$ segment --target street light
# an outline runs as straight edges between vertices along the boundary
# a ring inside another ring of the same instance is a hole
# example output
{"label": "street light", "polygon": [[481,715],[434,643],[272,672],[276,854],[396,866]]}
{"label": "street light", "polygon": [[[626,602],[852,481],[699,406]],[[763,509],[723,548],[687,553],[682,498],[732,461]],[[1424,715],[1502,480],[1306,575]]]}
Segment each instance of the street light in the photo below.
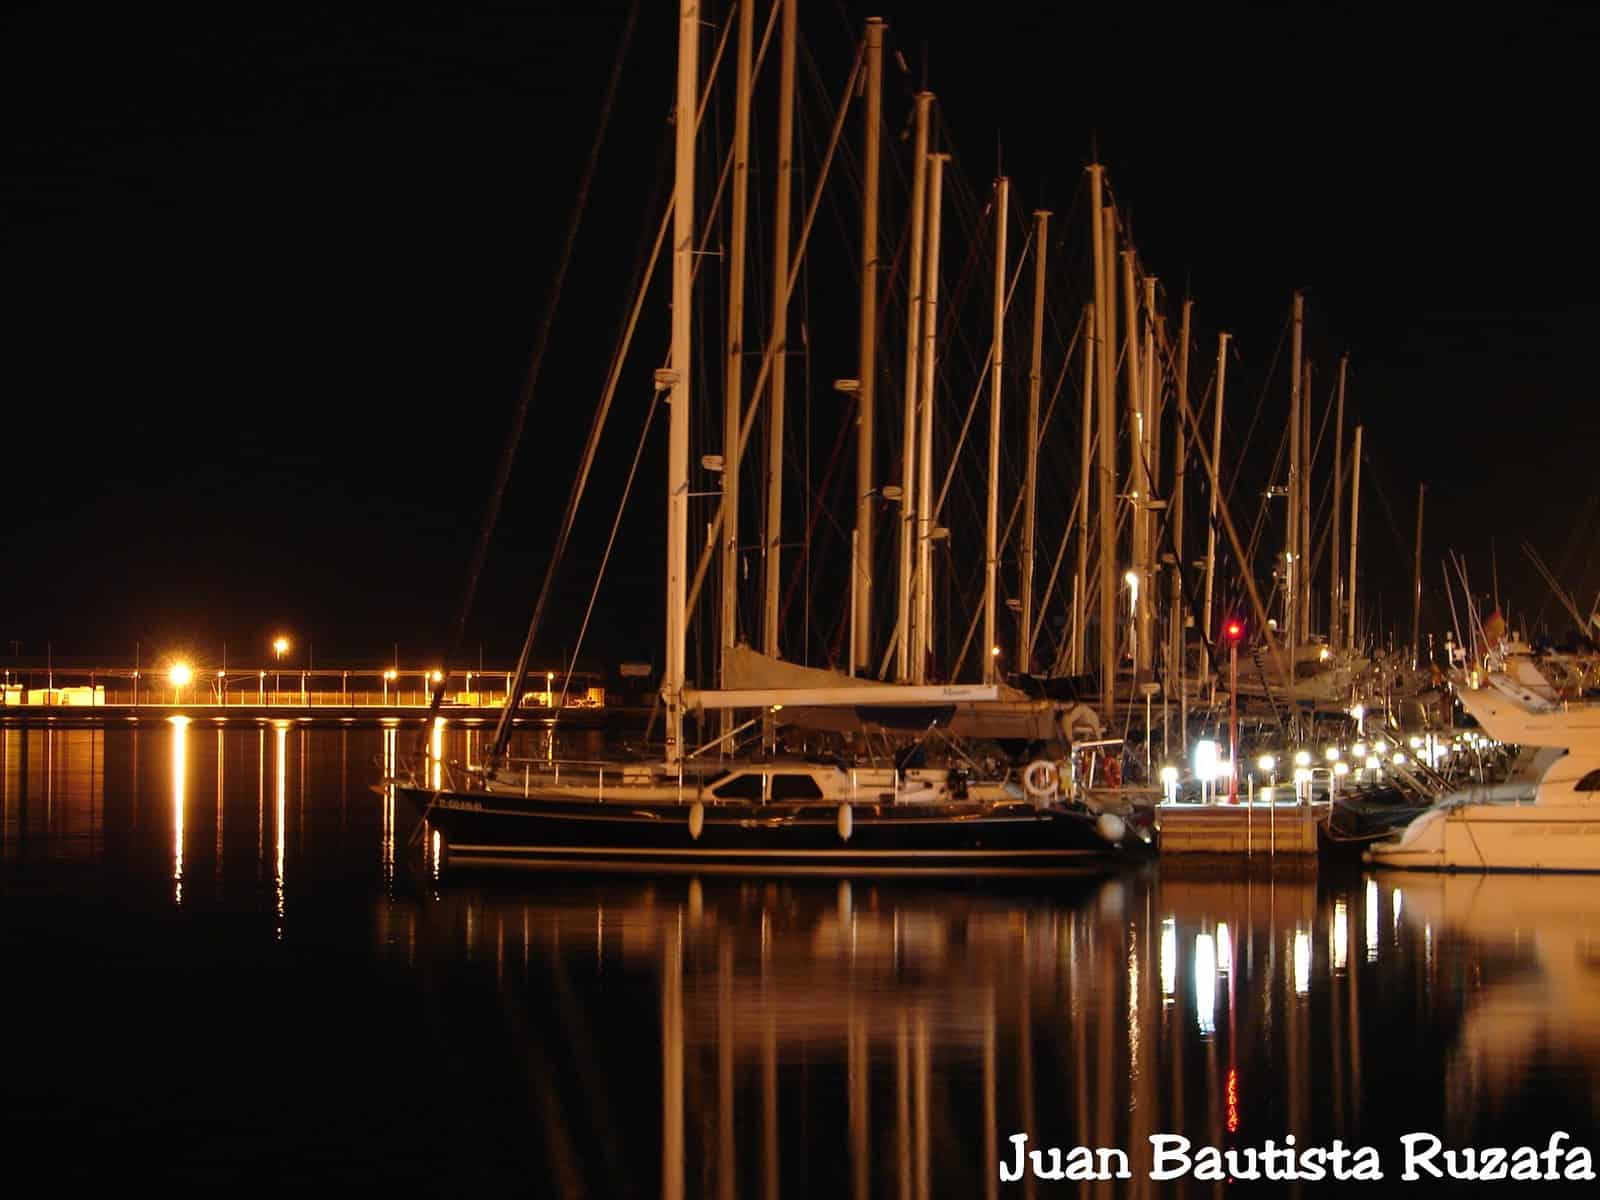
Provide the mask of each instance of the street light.
{"label": "street light", "polygon": [[280,635],[276,637],[272,644],[275,653],[279,668],[275,678],[275,692],[281,691],[281,664],[283,657],[290,648],[290,642],[288,638]]}
{"label": "street light", "polygon": [[382,676],[383,680],[383,702],[386,707],[389,702],[389,684],[397,679],[397,671],[392,668],[384,671]]}
{"label": "street light", "polygon": [[189,684],[192,678],[192,671],[188,665],[180,661],[172,666],[169,671],[169,680],[175,688],[174,705],[180,704],[181,689]]}

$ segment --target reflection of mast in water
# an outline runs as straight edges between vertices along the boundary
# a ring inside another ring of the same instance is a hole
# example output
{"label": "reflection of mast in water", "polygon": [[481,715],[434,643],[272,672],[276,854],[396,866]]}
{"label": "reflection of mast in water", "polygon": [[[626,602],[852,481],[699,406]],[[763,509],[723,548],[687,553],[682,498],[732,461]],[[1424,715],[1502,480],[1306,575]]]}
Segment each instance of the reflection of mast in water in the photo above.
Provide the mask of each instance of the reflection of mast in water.
{"label": "reflection of mast in water", "polygon": [[397,755],[397,728],[385,727],[382,732],[383,777],[387,781],[384,785],[382,799],[380,854],[383,880],[386,886],[392,887],[394,878],[396,789],[394,783]]}
{"label": "reflection of mast in water", "polygon": [[175,905],[182,905],[185,803],[187,764],[187,733],[189,718],[182,716],[171,717],[171,738],[173,793],[172,797],[174,832],[174,863],[173,872]]}
{"label": "reflection of mast in water", "polygon": [[285,911],[285,865],[287,758],[287,722],[276,722],[274,726],[276,746],[275,808],[276,818],[275,865],[275,937],[281,941],[284,935]]}
{"label": "reflection of mast in water", "polygon": [[258,805],[257,876],[258,882],[264,877],[264,808],[265,786],[265,728],[258,730]]}
{"label": "reflection of mast in water", "polygon": [[224,785],[225,769],[224,730],[219,726],[217,734],[216,809],[215,857],[214,876],[215,889],[218,900],[222,895],[223,841],[224,825]]}
{"label": "reflection of mast in water", "polygon": [[662,1058],[662,1200],[681,1200],[684,1193],[684,1089],[683,954],[681,920],[678,928],[666,938],[663,951],[661,995]]}

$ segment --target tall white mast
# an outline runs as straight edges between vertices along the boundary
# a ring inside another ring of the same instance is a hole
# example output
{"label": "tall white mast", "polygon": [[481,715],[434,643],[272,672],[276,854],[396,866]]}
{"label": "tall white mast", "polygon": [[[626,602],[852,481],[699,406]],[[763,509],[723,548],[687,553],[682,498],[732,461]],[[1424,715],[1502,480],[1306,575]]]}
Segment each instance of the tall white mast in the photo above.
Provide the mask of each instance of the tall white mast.
{"label": "tall white mast", "polygon": [[[729,299],[725,370],[722,489],[724,520],[721,568],[721,606],[720,610],[723,686],[727,688],[726,665],[737,639],[737,596],[740,476],[741,462],[739,435],[743,406],[742,367],[745,327],[745,285],[749,170],[748,165],[749,123],[751,106],[754,0],[738,0],[737,87],[735,111],[729,259]],[[726,710],[722,717],[724,735],[730,729],[734,714]]]}
{"label": "tall white mast", "polygon": [[908,310],[903,407],[903,429],[896,637],[896,678],[904,682],[911,677],[909,665],[912,621],[911,608],[913,550],[916,543],[916,439],[919,390],[918,370],[921,356],[922,264],[925,241],[925,196],[927,173],[928,118],[933,94],[923,91],[915,96],[915,132],[907,293]]}
{"label": "tall white mast", "polygon": [[875,412],[879,188],[883,22],[872,16],[866,26],[866,89],[861,274],[857,393],[857,514],[853,570],[855,595],[853,668],[870,669],[872,657],[874,512],[875,496]]}
{"label": "tall white mast", "polygon": [[[1216,631],[1213,618],[1216,536],[1216,529],[1219,516],[1220,497],[1214,484],[1211,490],[1206,552],[1203,616],[1206,639],[1215,641]],[[1216,389],[1211,446],[1211,460],[1215,467],[1214,480],[1220,478],[1220,451],[1225,391],[1225,377],[1227,346],[1230,335],[1224,332],[1219,334],[1216,369]]]}
{"label": "tall white mast", "polygon": [[1420,609],[1422,581],[1422,552],[1423,518],[1426,484],[1418,483],[1418,493],[1414,568],[1413,601],[1413,618],[1411,630],[1412,665],[1414,670],[1420,667]]}
{"label": "tall white mast", "polygon": [[1035,280],[1025,451],[1023,528],[1022,535],[1019,638],[1017,670],[1028,673],[1032,672],[1034,547],[1037,503],[1037,477],[1042,361],[1043,322],[1047,257],[1047,225],[1050,214],[1043,209],[1034,212]]}
{"label": "tall white mast", "polygon": [[935,380],[941,226],[942,173],[948,154],[938,153],[928,155],[927,240],[925,259],[922,354],[919,376],[921,395],[919,418],[918,551],[912,673],[914,683],[925,683],[931,646],[932,602],[931,572],[932,564],[932,435]]}
{"label": "tall white mast", "polygon": [[1008,225],[1009,179],[1000,176],[996,184],[996,236],[992,322],[991,381],[991,402],[986,511],[984,628],[982,680],[993,683],[996,676],[996,592],[998,557],[998,487],[1004,346],[1003,327],[1006,286],[1006,241]]}
{"label": "tall white mast", "polygon": [[1139,593],[1138,602],[1129,614],[1134,656],[1135,678],[1141,675],[1145,649],[1138,619],[1138,609],[1144,598],[1144,581],[1141,574],[1145,559],[1145,524],[1143,518],[1148,497],[1143,412],[1143,396],[1138,323],[1138,298],[1135,289],[1135,273],[1134,252],[1131,247],[1121,252],[1123,271],[1123,303],[1125,323],[1126,404],[1129,435],[1130,461],[1128,478],[1130,541],[1131,549],[1129,569]]}
{"label": "tall white mast", "polygon": [[1299,497],[1300,510],[1297,585],[1299,605],[1296,623],[1302,642],[1309,642],[1312,634],[1311,613],[1312,578],[1311,573],[1311,504],[1314,458],[1312,410],[1313,402],[1311,361],[1308,357],[1302,365],[1301,410],[1301,463]]}
{"label": "tall white mast", "polygon": [[785,425],[785,386],[787,371],[788,281],[791,225],[793,122],[797,28],[797,0],[778,0],[782,7],[777,173],[778,178],[774,223],[772,342],[773,365],[769,387],[769,440],[768,444],[765,543],[763,651],[770,656],[779,656],[779,589],[781,571],[783,450]]}
{"label": "tall white mast", "polygon": [[1347,648],[1353,651],[1357,645],[1356,633],[1357,625],[1357,565],[1362,428],[1359,424],[1355,429],[1353,450],[1350,542],[1349,546],[1348,591]]}
{"label": "tall white mast", "polygon": [[668,473],[667,622],[663,691],[666,714],[666,761],[672,765],[682,760],[682,695],[685,684],[689,420],[691,353],[691,286],[695,224],[694,192],[696,103],[698,86],[699,0],[680,0],[678,62],[675,128],[675,174],[670,368],[668,372],[670,416]]}
{"label": "tall white mast", "polygon": [[[1116,592],[1118,581],[1115,565],[1116,541],[1116,471],[1117,457],[1115,384],[1117,347],[1115,302],[1116,214],[1112,205],[1100,210],[1101,240],[1101,295],[1097,305],[1101,312],[1102,332],[1100,355],[1100,399],[1098,415],[1100,630],[1101,718],[1109,723],[1115,700],[1116,646]],[[1096,169],[1094,193],[1098,198],[1100,175]]]}
{"label": "tall white mast", "polygon": [[1080,477],[1078,495],[1078,531],[1074,585],[1071,657],[1071,673],[1080,676],[1084,671],[1086,647],[1085,626],[1087,611],[1087,562],[1088,556],[1092,437],[1094,398],[1097,392],[1097,370],[1096,353],[1099,326],[1096,304],[1086,305],[1080,427]]}
{"label": "tall white mast", "polygon": [[1332,519],[1330,546],[1330,615],[1328,640],[1330,649],[1338,650],[1343,632],[1342,611],[1343,581],[1341,571],[1341,559],[1343,548],[1341,544],[1343,493],[1343,414],[1348,354],[1340,358],[1336,405],[1335,426]]}
{"label": "tall white mast", "polygon": [[1155,510],[1152,505],[1159,478],[1158,430],[1156,410],[1159,372],[1154,347],[1156,277],[1146,276],[1144,280],[1144,343],[1141,357],[1140,450],[1144,486],[1139,508],[1135,514],[1141,525],[1141,551],[1136,565],[1139,581],[1138,614],[1138,674],[1141,681],[1149,680],[1154,659],[1153,614],[1155,602],[1153,565],[1155,558],[1154,536]]}
{"label": "tall white mast", "polygon": [[[1297,601],[1301,570],[1297,558],[1299,550],[1299,503],[1301,448],[1301,371],[1303,299],[1299,291],[1293,294],[1293,324],[1292,335],[1289,462],[1288,467],[1286,541],[1284,556],[1284,620],[1283,639],[1289,650],[1289,661],[1293,663],[1295,649],[1301,639],[1301,632],[1297,625],[1298,605]],[[1286,680],[1284,684],[1292,686],[1292,680]]]}
{"label": "tall white mast", "polygon": [[1192,300],[1185,298],[1181,313],[1178,360],[1176,365],[1177,417],[1175,429],[1173,480],[1170,515],[1174,563],[1172,571],[1168,618],[1171,629],[1171,656],[1168,677],[1175,682],[1180,704],[1180,751],[1187,760],[1187,685],[1185,655],[1185,615],[1182,592],[1182,577],[1186,567],[1184,552],[1185,489],[1188,412],[1188,366],[1191,332]]}

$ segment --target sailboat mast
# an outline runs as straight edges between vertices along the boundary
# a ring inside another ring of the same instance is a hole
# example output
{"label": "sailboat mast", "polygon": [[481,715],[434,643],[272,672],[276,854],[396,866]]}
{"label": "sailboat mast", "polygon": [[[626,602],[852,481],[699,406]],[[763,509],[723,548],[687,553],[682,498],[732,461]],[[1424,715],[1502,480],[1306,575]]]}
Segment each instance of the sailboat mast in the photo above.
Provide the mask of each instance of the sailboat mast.
{"label": "sailboat mast", "polygon": [[1098,341],[1097,308],[1092,302],[1085,308],[1084,362],[1081,389],[1080,440],[1080,475],[1078,495],[1078,528],[1072,614],[1071,670],[1074,676],[1084,672],[1086,643],[1084,626],[1087,609],[1086,597],[1092,441],[1092,426],[1096,388],[1096,348]]}
{"label": "sailboat mast", "polygon": [[[1099,260],[1102,282],[1097,306],[1101,312],[1100,395],[1098,418],[1100,624],[1099,635],[1102,719],[1109,722],[1115,699],[1116,647],[1116,475],[1117,447],[1115,422],[1116,330],[1115,296],[1116,228],[1115,208],[1108,205],[1100,210],[1100,242],[1103,252]],[[1096,200],[1100,192],[1100,176],[1097,168],[1094,188]]]}
{"label": "sailboat mast", "polygon": [[1330,548],[1330,613],[1328,639],[1330,650],[1338,650],[1343,632],[1341,617],[1343,582],[1341,574],[1343,481],[1343,420],[1345,389],[1348,354],[1340,358],[1336,402],[1335,425],[1332,518]]}
{"label": "sailboat mast", "polygon": [[1419,484],[1418,492],[1415,549],[1414,554],[1413,613],[1411,635],[1413,669],[1420,667],[1420,611],[1421,595],[1423,516],[1426,484]]}
{"label": "sailboat mast", "polygon": [[1180,751],[1187,761],[1187,685],[1185,655],[1185,619],[1182,598],[1182,576],[1185,568],[1184,547],[1185,488],[1188,409],[1188,364],[1191,334],[1192,300],[1185,298],[1181,313],[1176,381],[1178,411],[1175,429],[1173,480],[1170,515],[1174,561],[1172,573],[1168,617],[1171,628],[1171,658],[1168,676],[1176,685],[1180,706]]}
{"label": "sailboat mast", "polygon": [[793,139],[798,0],[777,0],[782,5],[777,170],[777,190],[774,222],[772,344],[773,365],[769,386],[767,476],[764,583],[763,652],[776,658],[779,654],[779,590],[781,568],[783,451],[785,424],[785,390],[787,364],[788,288],[791,224]]}
{"label": "sailboat mast", "polygon": [[878,239],[882,58],[884,22],[875,16],[866,22],[866,85],[859,344],[857,383],[857,514],[854,559],[853,669],[870,669],[872,659],[875,435]]}
{"label": "sailboat mast", "polygon": [[663,690],[665,709],[666,762],[673,765],[682,760],[682,694],[685,683],[689,425],[691,353],[691,287],[695,225],[694,191],[696,107],[700,27],[698,0],[680,0],[675,136],[675,168],[670,378],[669,458],[667,475],[668,545],[666,613],[667,621]]}
{"label": "sailboat mast", "polygon": [[1211,444],[1211,460],[1215,465],[1211,492],[1206,550],[1203,616],[1205,637],[1214,641],[1213,603],[1215,570],[1216,532],[1221,498],[1214,482],[1220,477],[1220,452],[1225,392],[1225,376],[1229,333],[1219,333],[1216,368],[1216,391]]}
{"label": "sailboat mast", "polygon": [[[729,256],[729,299],[725,370],[722,490],[724,520],[721,569],[721,619],[722,687],[728,687],[727,661],[737,641],[737,599],[740,477],[741,463],[739,436],[743,406],[742,363],[744,350],[746,254],[748,218],[749,135],[752,83],[754,0],[738,0],[737,85],[735,112]],[[725,710],[722,718],[724,735],[732,728],[733,713]]]}
{"label": "sailboat mast", "polygon": [[942,209],[942,175],[947,153],[928,154],[927,243],[925,258],[922,352],[919,380],[921,394],[919,418],[918,559],[916,574],[916,615],[912,670],[915,683],[925,683],[931,647],[932,599],[931,575],[932,559],[932,419],[935,389],[937,315]]}
{"label": "sailboat mast", "polygon": [[[1121,252],[1123,271],[1123,302],[1125,323],[1126,402],[1130,452],[1128,483],[1131,538],[1130,586],[1138,593],[1143,591],[1141,573],[1145,557],[1145,526],[1143,515],[1148,491],[1144,437],[1142,377],[1140,367],[1134,253],[1131,247]],[[1133,644],[1135,676],[1139,678],[1144,652],[1138,620],[1138,602],[1143,597],[1136,594],[1129,615]]]}
{"label": "sailboat mast", "polygon": [[1016,669],[1025,673],[1032,673],[1034,547],[1037,504],[1037,479],[1040,402],[1042,379],[1042,350],[1047,244],[1046,237],[1049,212],[1037,209],[1034,214],[1035,279],[1025,445],[1023,529],[1022,534],[1019,643]]}
{"label": "sailboat mast", "polygon": [[1299,565],[1296,560],[1299,548],[1299,504],[1301,443],[1301,375],[1303,300],[1299,291],[1293,294],[1293,316],[1291,364],[1290,433],[1287,497],[1287,523],[1284,559],[1284,640],[1289,650],[1292,663],[1300,633],[1296,621],[1298,610]]}
{"label": "sailboat mast", "polygon": [[932,94],[923,90],[915,96],[915,132],[911,211],[910,247],[907,288],[908,312],[903,401],[901,495],[896,635],[896,679],[904,681],[910,678],[911,608],[913,550],[916,542],[916,440],[919,390],[918,371],[921,353],[922,266],[925,232],[928,126]]}
{"label": "sailboat mast", "polygon": [[1302,365],[1301,411],[1301,464],[1299,497],[1300,509],[1299,522],[1298,574],[1299,611],[1295,622],[1303,642],[1309,642],[1312,634],[1311,613],[1312,578],[1311,573],[1311,502],[1315,454],[1312,433],[1313,379],[1312,364],[1308,358]]}
{"label": "sailboat mast", "polygon": [[1357,577],[1357,565],[1362,426],[1358,425],[1355,429],[1353,451],[1350,542],[1349,547],[1348,588],[1347,647],[1353,651],[1356,647]]}
{"label": "sailboat mast", "polygon": [[1153,621],[1154,603],[1154,510],[1152,503],[1159,478],[1159,461],[1156,418],[1157,381],[1159,374],[1154,347],[1156,277],[1145,275],[1144,280],[1144,343],[1141,358],[1140,456],[1144,484],[1141,509],[1136,512],[1142,523],[1141,553],[1136,566],[1139,582],[1138,609],[1138,676],[1142,682],[1150,679],[1154,657]]}
{"label": "sailboat mast", "polygon": [[986,510],[984,632],[981,656],[983,661],[982,680],[988,684],[996,679],[996,595],[998,552],[998,482],[1001,433],[1004,342],[1003,331],[1006,285],[1006,242],[1008,226],[1009,180],[1002,176],[996,181],[996,234],[992,320],[991,382],[991,401]]}

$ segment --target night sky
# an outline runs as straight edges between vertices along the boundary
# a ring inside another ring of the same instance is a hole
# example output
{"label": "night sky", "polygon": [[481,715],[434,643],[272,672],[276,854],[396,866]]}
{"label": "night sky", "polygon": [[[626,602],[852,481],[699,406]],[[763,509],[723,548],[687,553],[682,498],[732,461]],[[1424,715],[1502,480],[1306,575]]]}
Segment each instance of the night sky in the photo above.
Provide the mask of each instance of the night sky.
{"label": "night sky", "polygon": [[[0,649],[126,657],[176,648],[245,660],[282,628],[330,659],[431,653],[444,636],[524,371],[626,13],[624,5],[385,5],[101,7],[29,5],[4,19],[3,355],[5,502],[0,508]],[[1564,625],[1519,549],[1529,538],[1588,608],[1596,590],[1593,366],[1597,250],[1590,157],[1600,14],[1520,5],[1490,23],[1456,10],[1234,9],[1159,16],[1144,9],[998,3],[935,14],[922,4],[855,5],[814,0],[800,18],[823,84],[802,77],[802,155],[812,168],[825,135],[822,89],[835,96],[861,20],[881,14],[911,73],[886,72],[885,124],[898,131],[922,70],[937,95],[959,185],[981,205],[999,160],[1025,213],[1042,204],[1057,212],[1063,298],[1086,285],[1083,168],[1096,146],[1146,262],[1173,298],[1193,294],[1201,344],[1232,331],[1229,438],[1241,440],[1266,386],[1261,425],[1275,438],[1287,408],[1287,372],[1267,378],[1295,288],[1305,289],[1319,415],[1340,352],[1351,354],[1350,412],[1367,426],[1370,474],[1362,554],[1391,626],[1406,627],[1416,482],[1429,484],[1424,583],[1436,593],[1446,547],[1468,554],[1477,588],[1489,588],[1491,538],[1512,612]],[[640,256],[669,190],[675,5],[645,3],[468,644],[504,658],[518,646]],[[660,658],[660,424],[584,656]],[[665,344],[660,288],[641,340],[543,651],[554,659],[571,643]],[[815,454],[831,448],[840,407],[830,381],[853,373],[855,294],[837,304],[811,296]],[[816,246],[853,269],[854,233],[841,196],[819,216]],[[981,274],[968,302],[978,336],[987,320],[988,284]],[[948,224],[947,268],[953,281],[968,247]],[[1249,455],[1273,453],[1259,430]]]}

